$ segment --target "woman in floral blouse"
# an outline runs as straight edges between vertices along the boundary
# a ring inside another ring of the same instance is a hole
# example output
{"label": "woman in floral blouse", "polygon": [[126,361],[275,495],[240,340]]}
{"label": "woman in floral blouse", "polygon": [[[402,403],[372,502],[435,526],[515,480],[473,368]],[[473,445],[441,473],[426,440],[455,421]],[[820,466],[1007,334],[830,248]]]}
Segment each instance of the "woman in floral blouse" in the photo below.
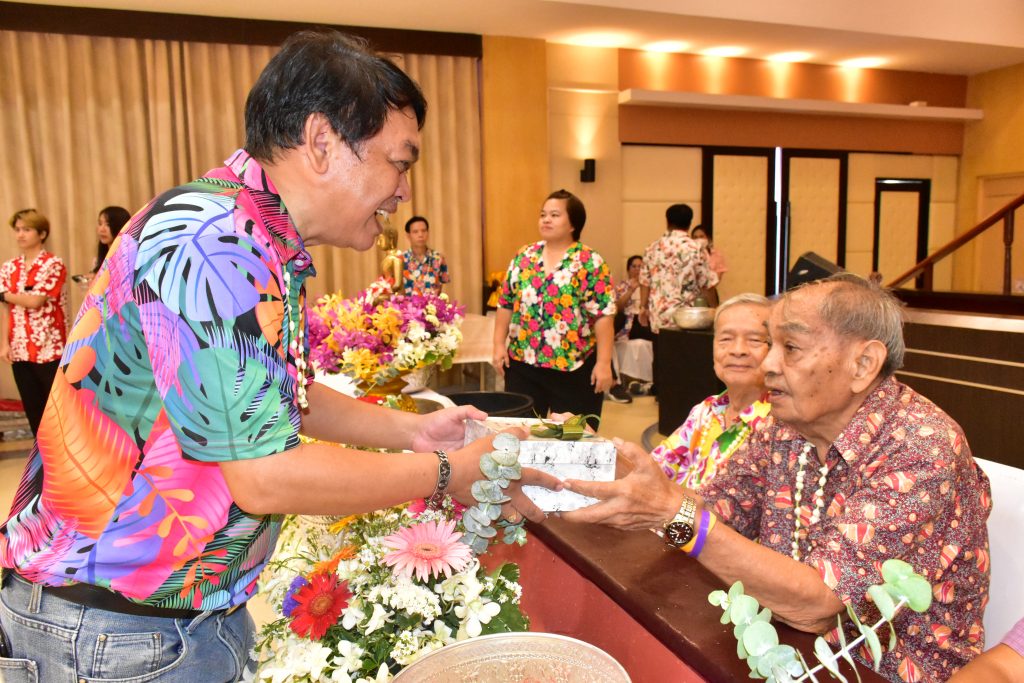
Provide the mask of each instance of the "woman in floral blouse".
{"label": "woman in floral blouse", "polygon": [[12,364],[14,377],[32,432],[36,434],[57,369],[66,339],[65,308],[65,291],[66,269],[61,259],[42,248],[49,234],[49,221],[33,208],[16,212],[10,221],[21,255],[0,265],[0,303],[5,304],[4,329],[0,337],[0,358]]}
{"label": "woman in floral blouse", "polygon": [[542,240],[522,247],[510,264],[499,297],[492,364],[500,375],[504,375],[506,390],[531,395],[536,413],[563,412],[600,415],[604,393],[612,386],[611,356],[613,348],[615,303],[609,268],[600,255],[578,241],[586,219],[585,207],[577,197],[563,189],[549,195],[540,212],[539,229]]}
{"label": "woman in floral blouse", "polygon": [[674,482],[693,488],[713,478],[719,467],[737,451],[769,412],[770,406],[765,397],[764,376],[760,366],[768,351],[766,324],[772,303],[764,297],[756,294],[741,294],[726,301],[716,311],[713,353],[715,374],[727,386],[726,391],[709,397],[692,409],[685,422],[652,451],[651,455]]}

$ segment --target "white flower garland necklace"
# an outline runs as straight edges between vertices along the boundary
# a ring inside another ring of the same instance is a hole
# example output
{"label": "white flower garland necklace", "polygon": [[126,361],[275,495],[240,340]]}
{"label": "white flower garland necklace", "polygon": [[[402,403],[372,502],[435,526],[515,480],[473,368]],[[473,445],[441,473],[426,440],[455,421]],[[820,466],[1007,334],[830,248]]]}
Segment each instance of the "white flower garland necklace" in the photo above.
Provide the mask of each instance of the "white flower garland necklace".
{"label": "white flower garland necklace", "polygon": [[[297,371],[296,386],[296,397],[300,409],[308,409],[308,402],[306,392],[307,379],[306,374],[307,363],[304,339],[304,330],[303,307],[299,305],[292,306],[291,299],[291,277],[286,264],[283,265],[283,278],[284,290],[283,294],[284,316],[287,321],[288,337],[288,348],[295,361]],[[297,314],[293,316],[293,309],[297,309]]]}
{"label": "white flower garland necklace", "polygon": [[[800,531],[802,524],[799,510],[804,486],[805,469],[808,461],[810,451],[814,446],[809,442],[805,442],[800,452],[798,459],[799,468],[797,472],[793,498],[794,510],[794,529],[791,546],[793,559],[800,561],[800,551],[799,547]],[[808,527],[817,524],[821,516],[821,511],[824,506],[824,488],[827,482],[828,469],[827,464],[822,464],[819,469],[818,487],[813,496],[813,509],[809,520]]]}

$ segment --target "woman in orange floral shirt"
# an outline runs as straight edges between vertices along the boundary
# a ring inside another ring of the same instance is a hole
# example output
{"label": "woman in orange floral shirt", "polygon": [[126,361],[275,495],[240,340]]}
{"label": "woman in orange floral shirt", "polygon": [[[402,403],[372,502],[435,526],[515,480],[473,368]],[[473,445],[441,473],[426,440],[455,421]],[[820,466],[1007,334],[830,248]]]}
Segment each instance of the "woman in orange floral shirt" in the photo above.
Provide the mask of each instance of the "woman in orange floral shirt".
{"label": "woman in orange floral shirt", "polygon": [[49,221],[35,209],[25,209],[14,214],[10,221],[21,255],[0,265],[0,302],[6,305],[5,328],[0,336],[0,358],[12,364],[14,377],[32,432],[36,434],[66,340],[65,305],[65,291],[66,269],[61,259],[42,248],[49,234]]}
{"label": "woman in orange floral shirt", "polygon": [[539,227],[542,240],[522,247],[510,264],[499,297],[492,364],[500,375],[504,375],[506,390],[531,395],[537,413],[544,416],[553,411],[600,415],[604,393],[612,386],[611,358],[614,338],[613,318],[615,311],[614,291],[608,266],[597,252],[578,241],[586,220],[585,206],[576,196],[562,189],[550,194],[541,209]]}

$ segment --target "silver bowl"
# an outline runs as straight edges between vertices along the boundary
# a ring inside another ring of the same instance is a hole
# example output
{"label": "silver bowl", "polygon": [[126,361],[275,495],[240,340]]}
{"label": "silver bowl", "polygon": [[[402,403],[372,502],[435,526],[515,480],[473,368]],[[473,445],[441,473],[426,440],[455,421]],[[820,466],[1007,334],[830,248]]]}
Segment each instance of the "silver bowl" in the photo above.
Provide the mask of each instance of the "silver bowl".
{"label": "silver bowl", "polygon": [[565,636],[547,633],[516,632],[486,635],[452,644],[430,653],[414,662],[394,677],[395,683],[460,683],[464,682],[485,683],[505,683],[509,681],[556,681],[564,683],[630,683],[630,678],[620,664],[604,651],[588,643]]}
{"label": "silver bowl", "polygon": [[712,326],[714,321],[715,309],[707,307],[679,307],[673,313],[673,318],[677,326],[682,329],[704,329]]}

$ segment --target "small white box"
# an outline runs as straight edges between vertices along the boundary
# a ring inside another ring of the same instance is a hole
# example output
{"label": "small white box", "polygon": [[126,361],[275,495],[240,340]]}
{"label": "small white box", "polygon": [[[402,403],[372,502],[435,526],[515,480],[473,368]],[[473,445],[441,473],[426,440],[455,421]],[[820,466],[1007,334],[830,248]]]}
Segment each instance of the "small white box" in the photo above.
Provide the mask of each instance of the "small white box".
{"label": "small white box", "polygon": [[[595,436],[572,441],[532,436],[520,443],[519,462],[524,467],[529,467],[549,473],[561,479],[574,479],[588,481],[612,481],[615,477],[616,451],[611,441]],[[598,502],[598,500],[570,491],[557,492],[534,486],[524,486],[523,491],[539,507],[546,512],[570,511]],[[492,435],[511,427],[524,427],[528,432],[531,427],[541,424],[541,420],[533,418],[509,418],[493,417],[483,421],[471,420],[467,422],[465,442],[468,443],[482,437]]]}

